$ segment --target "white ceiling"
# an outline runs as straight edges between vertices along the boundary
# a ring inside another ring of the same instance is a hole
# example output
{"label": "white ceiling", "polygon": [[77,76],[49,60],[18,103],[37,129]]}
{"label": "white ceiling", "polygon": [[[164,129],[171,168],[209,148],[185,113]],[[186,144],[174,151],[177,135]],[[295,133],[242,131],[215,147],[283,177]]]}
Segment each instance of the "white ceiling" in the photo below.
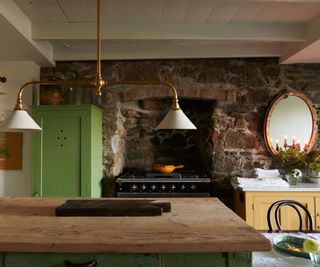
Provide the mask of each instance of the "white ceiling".
{"label": "white ceiling", "polygon": [[[102,59],[143,59],[166,58],[210,58],[233,57],[279,57],[281,63],[320,63],[320,0],[258,0],[254,1],[240,0],[101,0],[101,36],[102,42],[101,53]],[[97,56],[96,49],[96,0],[0,0],[0,30],[2,34],[0,45],[0,60],[32,60],[43,66],[49,66],[60,60],[95,60]]]}

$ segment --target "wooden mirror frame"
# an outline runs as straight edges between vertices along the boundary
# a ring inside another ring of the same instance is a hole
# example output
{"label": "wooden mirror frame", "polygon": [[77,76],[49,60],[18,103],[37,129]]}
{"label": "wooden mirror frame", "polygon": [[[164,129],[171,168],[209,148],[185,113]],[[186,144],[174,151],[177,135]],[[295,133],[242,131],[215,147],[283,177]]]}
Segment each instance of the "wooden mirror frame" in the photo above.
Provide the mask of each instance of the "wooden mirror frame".
{"label": "wooden mirror frame", "polygon": [[310,111],[312,119],[312,130],[311,137],[309,141],[307,149],[305,152],[308,153],[312,150],[315,144],[317,132],[317,113],[310,99],[305,95],[304,94],[294,90],[289,90],[291,91],[286,91],[281,93],[275,97],[273,101],[271,103],[267,111],[264,122],[264,127],[263,131],[264,135],[264,140],[268,150],[273,157],[277,159],[277,152],[274,148],[270,141],[270,123],[272,114],[274,110],[277,105],[281,100],[286,98],[289,96],[294,96],[298,97],[304,101],[307,105]]}

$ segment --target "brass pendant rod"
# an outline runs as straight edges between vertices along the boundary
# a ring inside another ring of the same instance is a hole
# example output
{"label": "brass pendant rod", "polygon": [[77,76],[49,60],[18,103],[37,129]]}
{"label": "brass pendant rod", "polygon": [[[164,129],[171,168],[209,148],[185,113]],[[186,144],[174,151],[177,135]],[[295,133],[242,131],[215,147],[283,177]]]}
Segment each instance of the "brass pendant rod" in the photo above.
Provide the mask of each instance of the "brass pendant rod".
{"label": "brass pendant rod", "polygon": [[97,20],[96,24],[97,30],[97,38],[96,43],[97,49],[96,76],[96,85],[95,83],[96,91],[96,95],[100,96],[102,87],[103,87],[108,83],[102,78],[101,71],[101,47],[100,28],[100,0],[97,0]]}
{"label": "brass pendant rod", "polygon": [[100,44],[101,46],[100,33],[100,0],[97,0],[97,21],[96,25],[97,29],[97,38],[96,42],[97,50],[97,56],[96,77],[98,81],[101,76],[101,58],[100,60],[101,51]]}

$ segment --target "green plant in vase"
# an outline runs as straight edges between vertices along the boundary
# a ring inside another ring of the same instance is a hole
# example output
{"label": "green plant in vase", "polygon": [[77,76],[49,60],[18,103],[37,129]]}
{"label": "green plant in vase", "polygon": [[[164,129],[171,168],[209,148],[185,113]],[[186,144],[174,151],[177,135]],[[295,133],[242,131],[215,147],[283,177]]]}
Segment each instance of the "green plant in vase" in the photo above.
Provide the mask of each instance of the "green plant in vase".
{"label": "green plant in vase", "polygon": [[301,166],[302,164],[302,157],[303,157],[302,153],[298,147],[291,147],[291,146],[284,149],[280,148],[279,149],[277,155],[278,160],[284,165],[290,165]]}
{"label": "green plant in vase", "polygon": [[[320,170],[320,166],[318,161],[320,156],[320,151],[315,150],[308,153],[301,151],[299,146],[291,146],[284,149],[281,148],[278,150],[277,157],[285,171],[285,174],[292,173],[292,170],[297,169],[305,170],[306,174],[308,178],[313,176],[318,177],[318,173]],[[320,176],[316,182],[320,181]]]}
{"label": "green plant in vase", "polygon": [[287,174],[291,174],[293,169],[299,169],[299,170],[303,168],[304,164],[301,159],[302,159],[302,154],[299,148],[297,147],[293,147],[289,146],[284,149],[280,147],[277,153],[277,158],[281,165],[280,173],[285,177]]}
{"label": "green plant in vase", "polygon": [[312,178],[320,178],[318,174],[319,174],[320,168],[319,159],[320,155],[320,151],[314,150],[307,154],[302,157],[302,160],[304,163],[308,168],[308,176]]}

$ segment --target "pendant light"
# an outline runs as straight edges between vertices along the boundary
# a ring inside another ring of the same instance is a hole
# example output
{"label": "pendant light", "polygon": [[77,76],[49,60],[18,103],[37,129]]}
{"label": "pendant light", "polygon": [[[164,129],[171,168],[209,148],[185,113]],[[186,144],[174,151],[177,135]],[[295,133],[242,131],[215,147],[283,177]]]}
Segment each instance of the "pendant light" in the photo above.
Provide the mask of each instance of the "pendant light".
{"label": "pendant light", "polygon": [[7,132],[18,132],[22,131],[26,132],[31,131],[40,131],[41,129],[39,125],[35,122],[25,110],[14,110],[1,125],[1,129],[2,129]]}
{"label": "pendant light", "polygon": [[101,90],[108,85],[126,84],[131,85],[137,84],[144,85],[150,85],[150,84],[167,86],[171,89],[173,96],[173,103],[169,112],[156,128],[159,129],[196,129],[196,128],[179,107],[177,93],[176,89],[171,83],[163,81],[107,81],[102,78],[101,71],[101,61],[100,57],[101,53],[100,24],[100,0],[97,0],[97,57],[96,76],[94,80],[60,80],[48,81],[44,80],[36,81],[30,81],[22,85],[18,93],[16,105],[13,110],[13,113],[9,116],[6,119],[0,126],[0,131],[40,131],[41,127],[36,123],[26,111],[23,104],[22,97],[24,89],[31,85],[80,85],[91,86],[95,88],[97,97],[101,95]]}

